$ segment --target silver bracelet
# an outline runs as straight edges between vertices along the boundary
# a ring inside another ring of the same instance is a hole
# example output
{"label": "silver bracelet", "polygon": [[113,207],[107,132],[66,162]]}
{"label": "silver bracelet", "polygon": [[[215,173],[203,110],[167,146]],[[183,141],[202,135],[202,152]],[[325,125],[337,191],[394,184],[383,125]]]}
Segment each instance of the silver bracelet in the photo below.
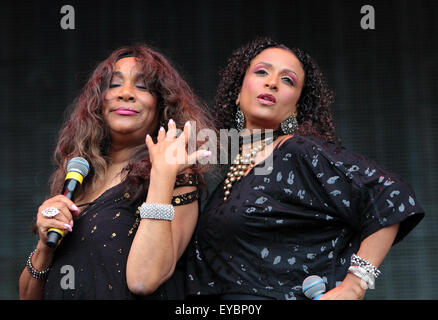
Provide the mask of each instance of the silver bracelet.
{"label": "silver bracelet", "polygon": [[376,288],[375,287],[375,277],[365,269],[362,267],[355,265],[349,267],[348,272],[349,272],[358,277],[366,283],[363,287],[365,290],[369,288],[372,289]]}
{"label": "silver bracelet", "polygon": [[156,219],[172,221],[174,217],[174,209],[173,205],[167,204],[145,203],[143,203],[140,208],[140,217],[143,219],[148,218],[152,219]]}
{"label": "silver bracelet", "polygon": [[354,254],[351,257],[351,265],[353,266],[357,266],[361,267],[366,270],[366,272],[370,273],[374,278],[377,278],[381,273],[381,271],[379,270],[369,262],[366,260]]}

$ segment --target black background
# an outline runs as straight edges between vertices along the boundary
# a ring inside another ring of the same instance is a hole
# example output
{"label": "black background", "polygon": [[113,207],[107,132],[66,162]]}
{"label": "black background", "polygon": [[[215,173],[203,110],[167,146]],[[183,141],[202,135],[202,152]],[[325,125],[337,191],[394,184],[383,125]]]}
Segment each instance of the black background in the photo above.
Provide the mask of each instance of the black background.
{"label": "black background", "polygon": [[[434,18],[438,15],[438,5],[433,1],[239,1],[65,1],[13,1],[0,3],[0,109],[1,114],[0,177],[0,299],[18,299],[18,279],[27,257],[37,240],[30,230],[37,208],[46,198],[48,191],[48,177],[53,169],[52,156],[57,134],[66,108],[78,94],[95,66],[121,45],[143,42],[157,48],[168,57],[201,98],[211,105],[219,78],[218,73],[233,50],[257,36],[269,36],[291,47],[300,47],[308,51],[319,64],[337,98],[333,107],[338,132],[347,148],[365,155],[399,174],[412,185],[427,216],[403,242],[393,247],[381,267],[382,273],[376,284],[376,289],[368,291],[366,299],[438,299],[437,250],[437,158],[438,117],[436,112],[438,97],[437,75],[438,23]],[[375,10],[375,30],[363,30],[359,24],[363,15],[359,12],[363,5],[372,5]],[[75,9],[75,30],[63,30],[60,25],[62,6],[69,4]]]}

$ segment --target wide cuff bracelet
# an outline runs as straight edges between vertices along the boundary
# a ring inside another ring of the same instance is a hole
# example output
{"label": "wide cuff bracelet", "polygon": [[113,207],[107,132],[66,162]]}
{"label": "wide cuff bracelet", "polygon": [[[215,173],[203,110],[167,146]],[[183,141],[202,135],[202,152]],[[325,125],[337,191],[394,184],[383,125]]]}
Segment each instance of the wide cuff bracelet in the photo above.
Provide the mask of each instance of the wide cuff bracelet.
{"label": "wide cuff bracelet", "polygon": [[143,219],[149,218],[150,219],[155,219],[172,221],[174,217],[174,209],[173,205],[167,204],[145,203],[143,203],[140,208],[140,217]]}
{"label": "wide cuff bracelet", "polygon": [[348,270],[348,272],[349,272],[360,278],[360,279],[366,283],[366,287],[363,288],[366,289],[374,289],[375,287],[375,278],[372,274],[368,272],[363,268],[355,265],[356,266],[350,266]]}

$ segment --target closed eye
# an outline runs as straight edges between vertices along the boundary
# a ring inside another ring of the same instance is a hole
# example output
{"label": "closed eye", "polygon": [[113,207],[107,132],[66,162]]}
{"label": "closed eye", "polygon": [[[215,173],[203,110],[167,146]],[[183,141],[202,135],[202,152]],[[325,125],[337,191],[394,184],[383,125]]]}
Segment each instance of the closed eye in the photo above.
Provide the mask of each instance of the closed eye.
{"label": "closed eye", "polygon": [[147,90],[148,89],[146,83],[145,79],[142,77],[138,77],[135,82],[135,86],[139,89],[143,90]]}
{"label": "closed eye", "polygon": [[[138,84],[135,86],[139,89],[143,90],[147,90],[148,88],[143,84]],[[109,85],[109,88],[114,88],[122,86],[120,85],[122,84],[113,83]]]}

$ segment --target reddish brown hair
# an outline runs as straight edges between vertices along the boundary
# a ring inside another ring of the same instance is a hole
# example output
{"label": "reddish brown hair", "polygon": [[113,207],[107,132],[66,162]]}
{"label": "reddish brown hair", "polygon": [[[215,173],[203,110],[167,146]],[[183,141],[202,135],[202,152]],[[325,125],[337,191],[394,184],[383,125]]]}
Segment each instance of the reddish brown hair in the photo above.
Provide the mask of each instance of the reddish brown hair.
{"label": "reddish brown hair", "polygon": [[[159,123],[166,124],[171,117],[176,123],[178,128],[182,129],[186,121],[196,121],[196,129],[213,128],[212,122],[204,104],[198,98],[190,87],[165,57],[157,51],[144,44],[119,48],[97,66],[80,94],[67,112],[67,118],[60,132],[54,155],[55,164],[58,166],[52,176],[50,190],[51,196],[58,194],[62,188],[65,175],[66,164],[72,158],[78,156],[86,158],[91,163],[91,169],[81,192],[85,192],[92,183],[103,176],[108,164],[107,154],[111,143],[107,127],[102,117],[102,104],[105,93],[109,86],[115,63],[121,58],[129,56],[135,57],[142,70],[148,90],[157,97],[157,107],[159,111]],[[134,199],[145,195],[148,187],[148,180],[151,166],[146,146],[141,144],[124,171],[126,178],[135,191]],[[158,128],[150,134],[154,137],[157,133]],[[199,166],[196,171],[201,172]]]}

